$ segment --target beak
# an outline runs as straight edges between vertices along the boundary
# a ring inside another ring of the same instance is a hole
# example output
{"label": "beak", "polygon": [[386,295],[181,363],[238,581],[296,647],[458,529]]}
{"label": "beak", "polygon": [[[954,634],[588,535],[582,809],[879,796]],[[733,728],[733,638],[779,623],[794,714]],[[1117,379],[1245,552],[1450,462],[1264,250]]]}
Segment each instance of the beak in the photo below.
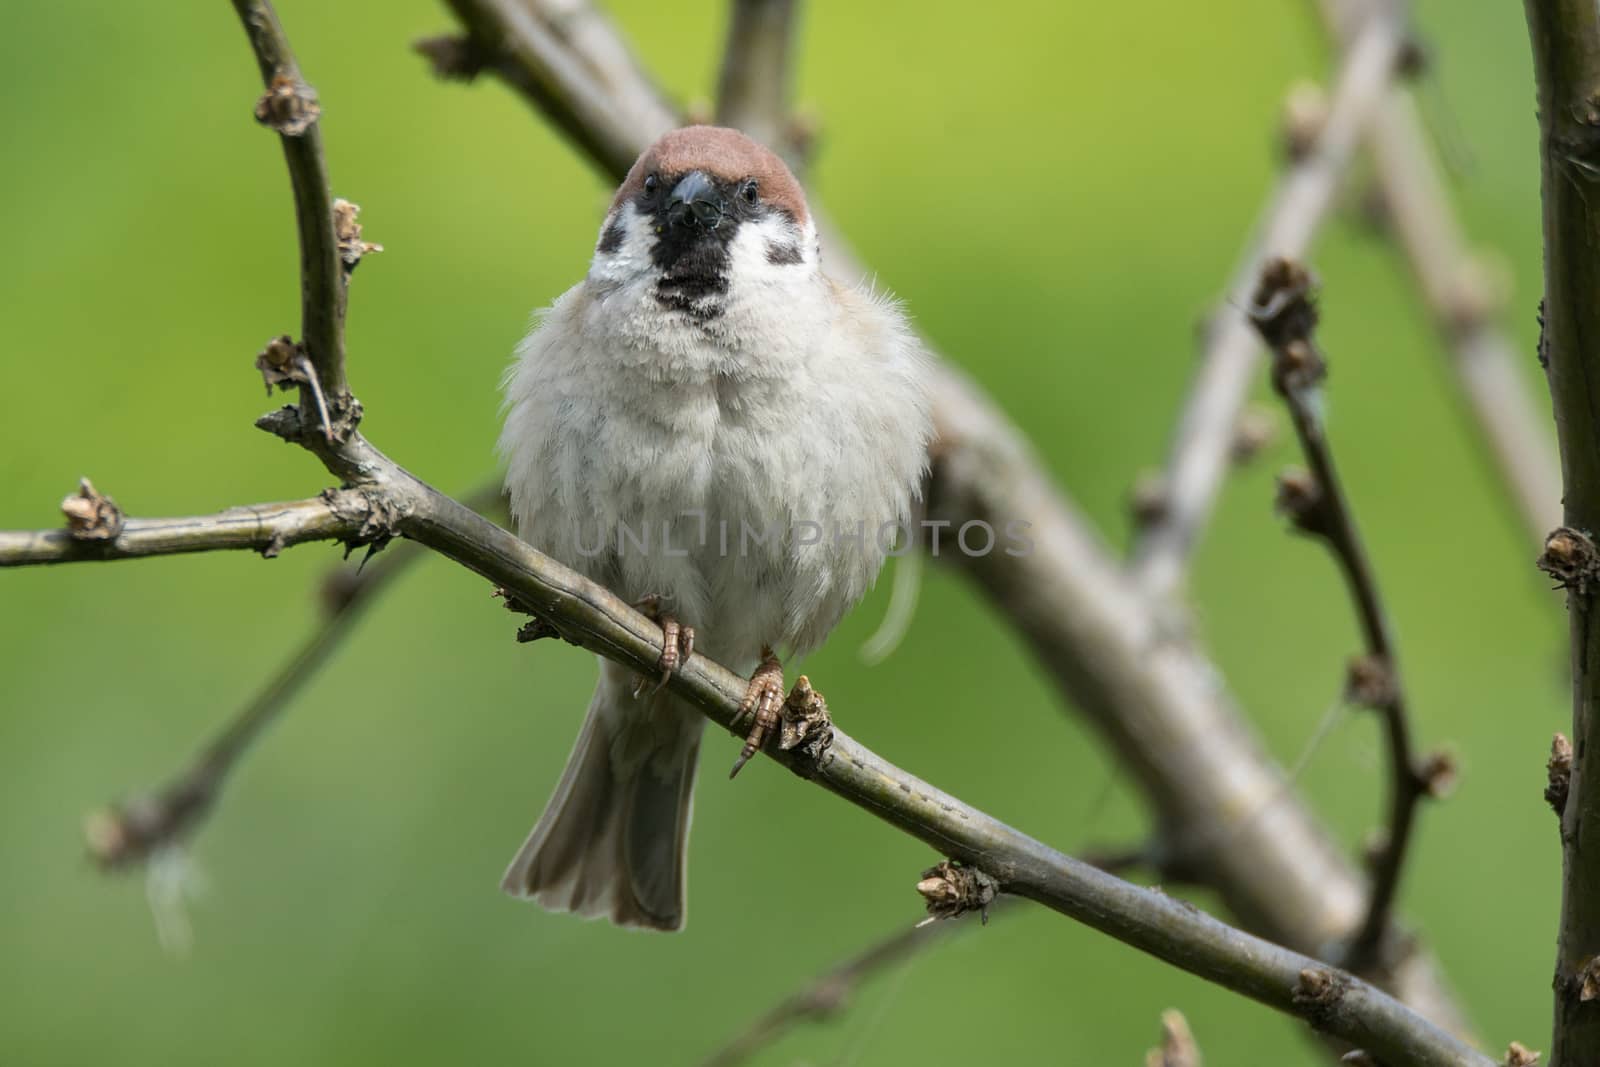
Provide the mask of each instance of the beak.
{"label": "beak", "polygon": [[669,222],[676,228],[714,230],[721,221],[724,213],[722,199],[711,180],[701,171],[691,171],[679,181],[669,196],[666,210]]}

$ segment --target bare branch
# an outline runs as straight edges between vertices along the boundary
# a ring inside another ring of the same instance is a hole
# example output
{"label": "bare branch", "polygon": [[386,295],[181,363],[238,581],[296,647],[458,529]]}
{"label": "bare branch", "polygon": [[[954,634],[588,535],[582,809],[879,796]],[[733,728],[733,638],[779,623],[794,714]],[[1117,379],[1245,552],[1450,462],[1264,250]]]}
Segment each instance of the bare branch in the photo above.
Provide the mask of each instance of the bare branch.
{"label": "bare branch", "polygon": [[[971,928],[969,923],[924,920],[914,925],[900,924],[893,932],[871,943],[868,947],[817,976],[779,1002],[735,1036],[704,1062],[704,1067],[728,1067],[743,1062],[802,1022],[826,1022],[843,1012],[861,984],[878,973],[945,940],[947,935]],[[1109,873],[1118,873],[1127,868],[1141,865],[1149,858],[1145,849],[1081,856],[1080,860]],[[999,912],[1012,910],[1020,901],[1017,897],[1001,896],[979,906],[982,924]],[[918,887],[933,908],[933,901],[920,883]],[[957,919],[974,909],[968,908],[958,911]]]}
{"label": "bare branch", "polygon": [[794,147],[788,126],[798,0],[731,0],[730,21],[719,78],[715,119],[718,124],[738,128],[793,161]]}
{"label": "bare branch", "polygon": [[1181,582],[1190,556],[1206,524],[1227,468],[1240,414],[1255,373],[1260,346],[1244,313],[1263,263],[1274,257],[1303,257],[1331,209],[1360,138],[1394,78],[1407,36],[1393,4],[1386,1],[1369,16],[1339,69],[1327,119],[1311,148],[1287,170],[1265,211],[1254,239],[1224,302],[1210,323],[1205,352],[1172,440],[1164,477],[1165,504],[1159,519],[1145,526],[1130,555],[1134,579],[1150,595],[1169,597]]}
{"label": "bare branch", "polygon": [[212,515],[178,518],[124,519],[119,533],[107,540],[83,540],[68,529],[29,531],[0,531],[0,567],[92,561],[107,561],[218,550],[249,549],[270,557],[289,546],[309,541],[339,540],[354,544],[366,543],[371,501],[359,490],[328,490],[318,497],[306,500],[234,508]]}
{"label": "bare branch", "polygon": [[[805,743],[787,750],[768,748],[766,754],[805,778],[995,880],[999,890],[1031,899],[1183,969],[1277,1009],[1304,1018],[1320,1030],[1375,1051],[1384,1058],[1421,1065],[1487,1064],[1491,1061],[1376,988],[1308,957],[1232,928],[1181,901],[1130,884],[1063,855],[898,768],[836,728],[812,732]],[[489,579],[547,622],[563,638],[643,674],[653,672],[663,650],[661,628],[629,604],[416,479],[356,434],[340,447],[340,465],[365,471],[365,489],[384,498],[400,532]],[[737,724],[747,680],[698,654],[676,671],[667,685],[736,738],[744,734]]]}
{"label": "bare branch", "polygon": [[[745,1062],[800,1023],[829,1021],[844,1011],[865,980],[944,941],[957,932],[970,929],[975,923],[970,921],[902,924],[893,932],[807,982],[803,987],[788,995],[706,1059],[702,1067],[731,1067]],[[1009,910],[1016,898],[1000,898],[990,911]]]}
{"label": "bare branch", "polygon": [[339,646],[360,618],[361,610],[394,575],[423,552],[417,545],[403,544],[380,558],[340,590],[340,597],[298,649],[184,769],[165,784],[145,794],[109,805],[89,816],[85,828],[90,856],[104,869],[120,869],[145,862],[153,853],[191,837],[211,812],[224,785],[246,752]]}
{"label": "bare branch", "polygon": [[[1272,1007],[1304,1018],[1321,1030],[1422,1065],[1491,1062],[1377,989],[1298,954],[1227,926],[1184,903],[1133,885],[1059,853],[896,767],[830,725],[792,748],[769,747],[767,754],[815,783],[992,878],[998,889],[1027,897],[1189,971]],[[495,583],[567,640],[643,673],[654,671],[662,651],[662,631],[656,623],[602,587],[555,562],[481,516],[418,480],[353,432],[331,452],[319,452],[335,474],[358,472],[359,494],[390,526],[386,531],[416,540]],[[217,781],[270,716],[271,694],[204,754],[192,782],[164,799],[179,823],[190,823],[209,804]],[[735,737],[747,680],[698,654],[680,667],[667,684]],[[135,843],[102,838],[98,843],[108,857],[133,853]],[[1317,996],[1306,995],[1304,974],[1326,974],[1329,988]],[[306,428],[279,424],[280,431],[304,443],[321,440]],[[296,670],[284,682],[291,687],[305,671]],[[133,831],[149,830],[134,814]]]}
{"label": "bare branch", "polygon": [[639,73],[638,66],[605,19],[585,0],[445,0],[468,31],[473,45],[492,60],[492,70],[525,96],[581,149],[609,172],[620,177],[638,156],[639,148],[673,126],[673,110],[662,100],[659,90]]}
{"label": "bare branch", "polygon": [[[322,582],[322,618],[297,650],[184,769],[163,786],[126,801],[114,803],[90,815],[85,825],[90,853],[102,867],[116,869],[143,862],[156,851],[190,837],[209,814],[226,781],[255,740],[284,712],[297,694],[330,658],[360,619],[364,610],[400,573],[426,554],[419,545],[405,541],[355,570],[343,566],[329,571]],[[482,514],[504,501],[498,484],[478,490],[464,498],[465,505]]]}
{"label": "bare branch", "polygon": [[[1292,944],[1319,944],[1338,938],[1358,917],[1361,892],[1358,881],[1258,747],[1221,685],[1214,668],[1187,644],[1164,633],[1161,622],[1039,467],[1018,431],[948,367],[934,393],[939,439],[929,498],[929,515],[956,523],[1026,516],[1032,551],[1020,556],[950,557],[1022,632],[1073,703],[1099,727],[1153,799],[1170,840],[1207,840],[1208,848],[1192,857],[1244,922]],[[1237,832],[1215,832],[1238,822]]]}
{"label": "bare branch", "polygon": [[[807,982],[802,988],[786,996],[707,1059],[703,1067],[731,1067],[746,1060],[800,1023],[828,1021],[844,1011],[859,986],[878,972],[936,945],[958,930],[970,929],[970,924],[926,919],[912,926],[902,924],[861,951]],[[1113,875],[1152,862],[1148,846],[1131,849],[1080,852],[1079,860]],[[1016,896],[1000,896],[978,906],[982,923],[1002,911],[1009,912],[1021,902]],[[936,901],[923,886],[937,869],[926,873],[918,888],[932,910]],[[1163,883],[1170,888],[1173,882],[1162,868]],[[969,907],[957,910],[956,919],[975,909]]]}
{"label": "bare branch", "polygon": [[[350,394],[345,376],[344,327],[348,272],[342,261],[318,120],[320,108],[315,91],[304,80],[275,11],[267,0],[232,0],[254,50],[266,91],[257,106],[257,119],[279,132],[294,194],[300,250],[302,313],[302,344],[333,416],[326,432],[338,436],[359,422],[359,406]],[[309,381],[301,387],[301,405],[309,410],[316,401]]]}
{"label": "bare branch", "polygon": [[1374,878],[1365,919],[1348,947],[1346,961],[1356,970],[1368,969],[1379,960],[1381,944],[1390,928],[1392,912],[1418,802],[1430,792],[1430,777],[1413,751],[1408,713],[1392,630],[1373,569],[1336,469],[1324,422],[1320,387],[1327,368],[1312,336],[1317,319],[1310,274],[1298,264],[1280,258],[1265,265],[1249,308],[1255,326],[1274,353],[1272,376],[1275,389],[1284,400],[1310,471],[1308,483],[1280,489],[1280,504],[1298,529],[1321,540],[1335,557],[1351,591],[1368,656],[1352,665],[1349,698],[1377,710],[1383,716],[1391,774],[1388,832],[1374,863]]}
{"label": "bare branch", "polygon": [[[1471,411],[1485,432],[1483,440],[1506,491],[1534,540],[1561,522],[1559,464],[1548,427],[1548,417],[1517,366],[1523,357],[1501,324],[1500,296],[1482,257],[1472,253],[1414,100],[1408,91],[1396,85],[1381,104],[1368,127],[1368,139],[1385,220],[1397,236],[1434,323],[1453,358],[1450,363]],[[1316,0],[1329,27],[1346,46],[1373,8],[1390,0]]]}
{"label": "bare branch", "polygon": [[[1549,381],[1562,460],[1565,528],[1587,535],[1600,529],[1600,303],[1600,248],[1593,237],[1600,225],[1600,199],[1595,196],[1595,177],[1600,174],[1600,7],[1574,0],[1525,0],[1538,91],[1545,275],[1541,351]],[[1555,977],[1555,1022],[1551,1067],[1571,1067],[1591,1061],[1600,1044],[1600,711],[1600,648],[1595,621],[1600,583],[1581,581],[1566,583],[1573,685],[1572,759],[1562,817],[1563,887]]]}
{"label": "bare branch", "polygon": [[[946,363],[935,370],[935,407],[940,436],[936,449],[933,494],[946,502],[943,517],[959,523],[981,517],[1028,520],[1037,549],[1021,557],[992,553],[980,560],[955,557],[1030,643],[1073,707],[1087,715],[1133,770],[1167,830],[1212,838],[1217,846],[1198,861],[1233,913],[1258,933],[1311,953],[1348,936],[1361,917],[1365,886],[1289,788],[1227,693],[1216,669],[1192,644],[1179,640],[1146,598],[1120,576],[1116,562],[1039,466],[1015,428],[972,383]],[[616,32],[582,0],[575,0],[587,12],[579,22],[592,32],[569,39],[579,65],[606,67],[615,105],[593,109],[611,116],[597,138],[629,149],[628,153],[592,157],[604,172],[619,179],[636,153],[676,120],[645,73],[610,62],[628,48],[605,37]],[[1458,1033],[1468,1029],[1428,955],[1413,945],[1384,964],[1384,980],[1419,1011]],[[838,278],[860,277],[864,271],[813,199],[827,268]],[[573,19],[572,0],[523,0],[545,20],[556,7]],[[480,8],[490,0],[449,0],[457,9]],[[1212,832],[1219,823],[1238,826],[1221,836]],[[520,91],[528,75],[507,82]]]}

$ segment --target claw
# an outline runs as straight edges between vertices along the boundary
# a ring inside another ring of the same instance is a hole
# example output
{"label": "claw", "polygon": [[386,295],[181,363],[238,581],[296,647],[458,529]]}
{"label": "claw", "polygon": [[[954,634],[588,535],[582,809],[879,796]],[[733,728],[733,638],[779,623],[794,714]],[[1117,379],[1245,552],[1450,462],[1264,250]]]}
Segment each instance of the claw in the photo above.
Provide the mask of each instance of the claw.
{"label": "claw", "polygon": [[745,696],[732,724],[737,726],[748,718],[750,725],[745,743],[730,772],[730,779],[734,778],[762,746],[779,721],[779,712],[785,702],[782,666],[770,648],[763,648],[762,663],[752,675]]}
{"label": "claw", "polygon": [[663,615],[659,620],[663,634],[663,648],[657,664],[661,674],[656,690],[664,686],[680,663],[678,643],[682,627],[675,618],[669,615]]}
{"label": "claw", "polygon": [[[663,688],[674,674],[693,653],[695,634],[694,628],[682,625],[674,615],[661,610],[662,597],[650,595],[637,602],[639,609],[657,621],[663,632],[662,652],[656,665],[662,674],[650,690],[652,696]],[[635,699],[644,693],[649,680],[641,675],[634,689]]]}

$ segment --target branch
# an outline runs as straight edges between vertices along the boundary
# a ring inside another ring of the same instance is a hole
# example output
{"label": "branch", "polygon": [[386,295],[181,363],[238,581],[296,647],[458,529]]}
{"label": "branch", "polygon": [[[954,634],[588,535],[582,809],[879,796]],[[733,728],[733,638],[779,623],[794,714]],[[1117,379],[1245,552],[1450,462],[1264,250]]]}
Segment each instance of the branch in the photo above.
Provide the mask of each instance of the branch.
{"label": "branch", "polygon": [[[1213,667],[1193,646],[1172,638],[1145,598],[1117,573],[1106,552],[1056,493],[1019,436],[988,404],[950,379],[948,370],[935,397],[941,447],[930,492],[930,514],[958,524],[971,519],[1028,514],[1034,550],[1025,557],[953,558],[1016,626],[1075,706],[1105,735],[1144,788],[1159,816],[1165,846],[1154,853],[1177,857],[1183,871],[1213,886],[1244,924],[1268,937],[1317,952],[1349,938],[1362,920],[1366,891],[1245,724]],[[1405,939],[1389,938],[1378,974],[1425,1014],[1457,1030],[1467,1028],[1426,954]]]}
{"label": "branch", "polygon": [[0,531],[0,567],[90,561],[107,561],[230,549],[252,549],[269,558],[288,546],[310,541],[340,540],[353,544],[367,543],[371,501],[358,490],[329,490],[313,499],[234,508],[209,516],[122,520],[120,532],[108,539],[88,539],[71,528],[31,531]]}
{"label": "branch", "polygon": [[[1560,466],[1551,441],[1547,417],[1518,367],[1523,356],[1501,326],[1499,299],[1483,257],[1469,251],[1466,235],[1451,205],[1451,196],[1429,145],[1430,139],[1410,93],[1396,85],[1369,122],[1368,139],[1386,222],[1393,227],[1439,335],[1452,354],[1451,367],[1472,413],[1485,432],[1482,439],[1505,491],[1535,541],[1560,523]],[[1374,7],[1390,0],[1318,0],[1324,21],[1345,46]]]}
{"label": "branch", "polygon": [[423,553],[416,545],[404,544],[387,553],[339,592],[341,598],[259,693],[246,703],[180,773],[155,790],[110,805],[92,814],[86,822],[86,837],[91,857],[104,869],[121,869],[142,863],[154,854],[189,838],[209,815],[229,777],[247,751],[330,656],[359,619],[363,608],[394,574]]}
{"label": "branch", "polygon": [[[843,1012],[861,984],[879,972],[945,941],[949,935],[969,928],[971,924],[926,920],[913,926],[898,925],[894,931],[814,978],[773,1006],[704,1061],[703,1067],[730,1067],[742,1063],[802,1022],[824,1022]],[[1103,855],[1092,859],[1085,852],[1079,860],[1110,874],[1143,862],[1146,857],[1142,851]],[[1002,896],[992,902],[983,914],[983,922],[1002,911],[1009,911],[1019,902],[1017,897]]]}
{"label": "branch", "polygon": [[[804,986],[781,1000],[705,1060],[702,1067],[733,1067],[744,1062],[802,1022],[822,1022],[833,1018],[843,1011],[862,983],[880,972],[923,951],[972,925],[971,920],[955,920],[903,926],[807,982]],[[1000,898],[990,912],[1006,907],[1015,898]]]}
{"label": "branch", "polygon": [[[331,657],[362,616],[363,611],[403,571],[425,554],[420,546],[406,541],[387,550],[378,559],[355,570],[340,568],[329,571],[322,584],[322,619],[259,692],[233,716],[187,767],[158,788],[94,812],[87,821],[86,834],[91,855],[102,868],[117,869],[141,863],[160,850],[191,837],[211,812],[228,778],[255,741],[284,712],[301,689]],[[502,500],[498,485],[469,494],[464,503],[480,513]],[[343,535],[349,544],[360,543],[358,528]],[[216,545],[220,548],[253,546]]]}
{"label": "branch", "polygon": [[[1312,1023],[1317,1029],[1403,1062],[1422,1065],[1485,1064],[1492,1062],[1373,986],[1304,956],[1233,928],[1155,890],[1139,888],[1055,851],[898,768],[831,725],[826,707],[817,707],[808,720],[797,720],[794,708],[785,708],[785,732],[801,742],[766,753],[798,774],[955,859],[988,873],[1003,891],[1026,897],[1201,977]],[[415,478],[353,431],[344,442],[320,452],[331,471],[356,482],[385,524],[382,534],[408,536],[492,581],[567,640],[643,674],[653,673],[662,651],[661,627],[615,595],[544,555],[488,520]],[[674,673],[668,686],[735,737],[747,679],[697,654]],[[269,423],[276,432],[314,449],[323,437],[292,408]]]}
{"label": "branch", "polygon": [[[1571,1067],[1591,1060],[1600,1043],[1600,627],[1595,627],[1598,564],[1590,534],[1600,528],[1600,311],[1600,248],[1593,237],[1600,225],[1594,181],[1600,174],[1600,7],[1580,0],[1525,0],[1538,91],[1545,281],[1540,355],[1548,374],[1562,461],[1566,544],[1577,573],[1566,583],[1573,674],[1573,760],[1562,819],[1563,889],[1555,978],[1555,1023],[1551,1067]],[[1547,557],[1559,536],[1552,535],[1545,548]]]}
{"label": "branch", "polygon": [[316,92],[304,80],[275,11],[267,0],[232,0],[255,53],[265,90],[256,107],[257,120],[279,132],[293,190],[299,239],[302,310],[302,345],[313,372],[301,384],[301,405],[308,408],[315,402],[319,384],[332,420],[326,428],[330,435],[342,433],[360,420],[360,409],[346,386],[343,332],[350,265],[341,256],[334,201],[329,186],[318,121],[321,111]]}
{"label": "branch", "polygon": [[584,2],[526,2],[522,0],[445,0],[468,32],[470,42],[498,75],[523,95],[585,153],[620,180],[639,154],[638,143],[649,143],[676,123],[657,86],[642,75],[637,63],[603,16]]}
{"label": "branch", "polygon": [[[1318,1029],[1399,1062],[1429,1065],[1490,1064],[1488,1059],[1363,980],[1226,925],[1186,903],[1125,882],[1060,853],[913,776],[830,725],[825,708],[809,721],[797,721],[788,707],[785,723],[803,742],[767,754],[796,773],[953,858],[990,874],[1001,890],[1031,899],[1196,975],[1312,1023]],[[414,539],[502,587],[568,641],[645,675],[654,672],[662,651],[662,631],[657,624],[607,590],[567,568],[409,474],[356,433],[338,447],[334,468],[363,471],[362,486],[395,517],[393,532]],[[667,685],[735,738],[744,735],[737,723],[747,680],[698,654],[682,664]],[[317,436],[299,426],[301,443]]]}
{"label": "branch", "polygon": [[1175,431],[1162,480],[1163,506],[1156,520],[1143,527],[1130,556],[1135,580],[1148,594],[1169,597],[1181,582],[1190,556],[1209,517],[1228,466],[1239,417],[1254,376],[1260,347],[1243,309],[1247,306],[1262,264],[1274,257],[1300,258],[1331,211],[1359,139],[1395,77],[1408,37],[1393,4],[1387,0],[1368,17],[1342,64],[1336,80],[1328,118],[1314,144],[1284,175],[1259,224],[1256,238],[1238,270],[1227,297],[1211,321],[1200,367]]}
{"label": "branch", "polygon": [[1373,569],[1336,469],[1323,417],[1324,402],[1320,389],[1327,367],[1312,335],[1317,319],[1310,274],[1300,265],[1281,259],[1265,264],[1250,306],[1253,323],[1274,354],[1272,377],[1274,388],[1284,400],[1310,472],[1285,476],[1280,482],[1279,503],[1298,530],[1322,540],[1340,565],[1353,600],[1368,655],[1352,664],[1347,697],[1380,712],[1384,719],[1391,775],[1388,834],[1374,864],[1374,878],[1365,918],[1347,950],[1346,962],[1358,971],[1376,964],[1387,931],[1419,800],[1431,792],[1430,777],[1414,754],[1404,690],[1392,630]]}
{"label": "branch", "polygon": [[730,5],[730,21],[718,84],[715,118],[718,124],[738,128],[782,154],[792,163],[797,153],[788,122],[798,1],[794,0],[734,0]]}
{"label": "branch", "polygon": [[[1217,668],[1189,642],[1176,640],[1148,599],[1120,575],[1116,561],[1039,465],[1017,430],[979,389],[949,364],[938,363],[932,380],[938,435],[931,492],[956,526],[976,517],[1026,518],[1037,550],[1025,556],[947,557],[967,572],[1032,646],[1071,706],[1087,715],[1136,775],[1170,837],[1210,838],[1216,845],[1197,861],[1230,910],[1257,933],[1311,953],[1348,936],[1362,916],[1365,886],[1268,758],[1220,680]],[[635,155],[677,120],[643,70],[607,66],[614,104],[593,108],[614,117],[594,139],[632,146],[621,162],[595,155],[601,170],[619,181]],[[1459,1033],[1468,1028],[1430,958],[1413,944],[1384,962],[1383,979],[1420,1012]],[[576,63],[593,69],[628,51],[601,15],[581,3],[587,35],[571,38]],[[865,272],[813,199],[827,269],[838,278],[861,277]],[[544,18],[579,18],[566,0],[523,0]],[[470,26],[494,0],[449,0]]]}

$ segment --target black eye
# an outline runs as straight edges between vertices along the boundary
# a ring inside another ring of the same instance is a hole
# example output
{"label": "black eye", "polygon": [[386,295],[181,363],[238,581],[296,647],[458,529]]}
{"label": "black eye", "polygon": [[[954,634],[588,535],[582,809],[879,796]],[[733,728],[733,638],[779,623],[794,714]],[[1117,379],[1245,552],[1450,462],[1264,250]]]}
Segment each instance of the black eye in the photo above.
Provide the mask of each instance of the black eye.
{"label": "black eye", "polygon": [[743,185],[740,191],[740,195],[746,204],[753,206],[757,204],[759,199],[759,193],[758,184],[755,179],[749,179]]}
{"label": "black eye", "polygon": [[660,184],[659,178],[656,174],[652,173],[645,178],[643,186],[646,196],[654,196],[658,189]]}

